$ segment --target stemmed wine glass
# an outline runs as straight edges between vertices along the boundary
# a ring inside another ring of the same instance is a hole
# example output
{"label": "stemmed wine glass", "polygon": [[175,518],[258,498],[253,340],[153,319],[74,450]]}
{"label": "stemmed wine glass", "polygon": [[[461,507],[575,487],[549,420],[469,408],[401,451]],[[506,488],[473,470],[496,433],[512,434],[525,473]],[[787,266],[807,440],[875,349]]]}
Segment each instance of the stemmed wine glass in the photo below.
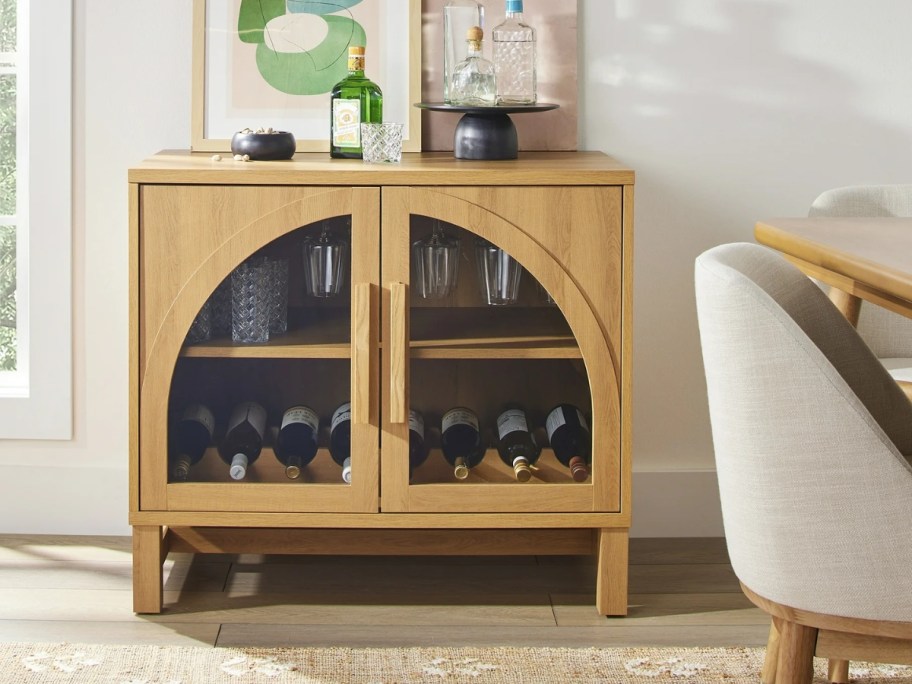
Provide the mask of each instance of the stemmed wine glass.
{"label": "stemmed wine glass", "polygon": [[431,235],[412,244],[412,257],[416,274],[416,284],[420,297],[427,299],[441,299],[449,295],[457,287],[459,252],[460,242],[458,238],[445,234],[441,225],[438,219],[433,226]]}
{"label": "stemmed wine glass", "polygon": [[318,238],[305,240],[303,246],[303,253],[306,291],[309,296],[324,298],[335,296],[341,291],[346,272],[346,257],[348,250],[348,242],[331,234],[328,223],[324,221],[321,227],[321,232]]}

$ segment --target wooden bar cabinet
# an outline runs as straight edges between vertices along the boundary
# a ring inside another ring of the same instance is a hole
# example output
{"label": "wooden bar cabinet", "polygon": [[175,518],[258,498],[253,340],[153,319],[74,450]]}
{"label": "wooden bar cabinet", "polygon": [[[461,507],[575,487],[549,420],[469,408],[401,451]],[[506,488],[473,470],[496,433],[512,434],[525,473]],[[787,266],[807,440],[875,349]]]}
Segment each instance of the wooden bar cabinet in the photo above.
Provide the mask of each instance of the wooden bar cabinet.
{"label": "wooden bar cabinet", "polygon": [[[307,153],[279,162],[242,162],[181,151],[164,151],[130,169],[130,522],[133,528],[134,610],[142,614],[162,611],[162,564],[169,550],[202,553],[366,554],[598,554],[596,610],[605,615],[627,613],[627,557],[630,505],[633,171],[598,152],[522,153],[517,161],[457,161],[448,153],[405,154],[401,163],[376,165]],[[206,402],[216,416],[216,443],[233,404],[247,399],[262,402],[274,426],[289,405],[311,405],[325,426],[338,404],[352,402],[352,479],[347,485],[327,452],[328,428],[322,426],[319,453],[297,481],[287,479],[268,442],[244,481],[232,481],[213,444],[185,482],[168,479],[169,426],[187,403]],[[187,334],[200,309],[239,264],[254,254],[286,258],[289,264],[288,332],[261,344],[233,344],[229,334],[190,344]],[[592,434],[591,478],[576,483],[550,450],[542,427],[549,409],[562,401],[576,404],[587,414]],[[410,247],[437,227],[460,242],[458,287],[444,299],[422,299],[415,289]],[[519,482],[495,452],[492,427],[501,408],[512,401],[524,404],[543,449],[530,482]],[[466,480],[457,481],[439,451],[440,416],[460,404],[476,411],[490,449]],[[333,298],[308,297],[303,286],[302,244],[326,230],[350,244],[343,290]],[[502,248],[523,266],[518,302],[509,306],[487,306],[480,297],[474,250],[481,239]],[[410,476],[408,460],[408,408],[423,412],[430,455]]]}

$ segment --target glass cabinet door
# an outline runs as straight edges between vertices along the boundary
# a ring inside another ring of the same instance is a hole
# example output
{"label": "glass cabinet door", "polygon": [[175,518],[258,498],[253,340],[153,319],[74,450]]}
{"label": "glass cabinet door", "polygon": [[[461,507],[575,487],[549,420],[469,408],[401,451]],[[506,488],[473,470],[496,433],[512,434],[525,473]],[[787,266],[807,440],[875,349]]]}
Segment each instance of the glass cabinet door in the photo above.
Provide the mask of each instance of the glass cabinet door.
{"label": "glass cabinet door", "polygon": [[[579,282],[568,269],[573,258],[534,238],[553,220],[561,220],[560,202],[573,198],[542,195],[561,194],[546,188],[487,190],[481,202],[476,189],[409,189],[384,189],[383,285],[384,291],[383,367],[387,377],[389,411],[384,411],[382,442],[382,509],[421,512],[572,512],[617,510],[620,437],[617,385],[609,339]],[[526,200],[539,196],[540,212],[527,212]],[[620,296],[607,302],[619,319]],[[593,195],[586,200],[598,204],[613,201]],[[594,387],[590,378],[603,376],[608,381]],[[565,230],[583,232],[565,222]]]}
{"label": "glass cabinet door", "polygon": [[[180,337],[172,374],[168,375],[166,404],[158,417],[167,427],[165,439],[143,446],[143,464],[163,486],[166,510],[278,512],[376,511],[378,507],[377,400],[370,400],[370,390],[351,393],[355,380],[377,387],[377,364],[367,347],[377,334],[377,262],[362,256],[378,249],[377,194],[376,190],[277,188],[270,204],[270,189],[258,188],[259,209],[229,218],[218,215],[219,204],[244,205],[244,188],[228,188],[229,197],[211,197],[200,187],[188,203],[171,206],[171,220],[180,226],[192,220],[186,208],[211,202],[211,225],[195,226],[195,231],[220,230],[222,220],[229,223],[227,240],[211,252],[177,296],[170,310],[187,309],[192,316],[166,319],[161,329]],[[205,295],[185,304],[181,298],[191,292]],[[142,388],[151,399],[154,388]]]}

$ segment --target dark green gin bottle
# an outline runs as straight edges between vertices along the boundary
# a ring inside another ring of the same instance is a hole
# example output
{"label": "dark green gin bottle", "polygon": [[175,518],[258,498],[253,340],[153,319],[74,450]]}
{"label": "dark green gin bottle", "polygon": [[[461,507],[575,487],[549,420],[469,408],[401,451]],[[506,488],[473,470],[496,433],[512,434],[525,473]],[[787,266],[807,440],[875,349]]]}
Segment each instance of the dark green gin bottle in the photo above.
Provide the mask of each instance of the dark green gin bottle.
{"label": "dark green gin bottle", "polygon": [[383,99],[381,89],[364,75],[364,46],[350,46],[348,54],[348,76],[335,85],[331,93],[331,112],[330,155],[335,158],[362,158],[360,123],[381,123]]}

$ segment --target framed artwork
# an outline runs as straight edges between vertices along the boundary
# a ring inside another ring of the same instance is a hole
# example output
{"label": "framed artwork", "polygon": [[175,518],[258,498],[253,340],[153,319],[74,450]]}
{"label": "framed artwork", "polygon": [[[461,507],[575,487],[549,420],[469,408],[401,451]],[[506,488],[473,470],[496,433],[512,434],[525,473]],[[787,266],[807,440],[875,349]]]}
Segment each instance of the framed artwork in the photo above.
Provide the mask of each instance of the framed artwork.
{"label": "framed artwork", "polygon": [[421,0],[193,0],[193,56],[191,144],[192,151],[229,152],[232,134],[245,128],[270,127],[295,134],[298,152],[329,152],[330,93],[334,85],[346,76],[348,45],[366,46],[366,75],[384,91],[383,120],[405,123],[403,150],[421,151],[421,114],[413,105],[421,100]]}

